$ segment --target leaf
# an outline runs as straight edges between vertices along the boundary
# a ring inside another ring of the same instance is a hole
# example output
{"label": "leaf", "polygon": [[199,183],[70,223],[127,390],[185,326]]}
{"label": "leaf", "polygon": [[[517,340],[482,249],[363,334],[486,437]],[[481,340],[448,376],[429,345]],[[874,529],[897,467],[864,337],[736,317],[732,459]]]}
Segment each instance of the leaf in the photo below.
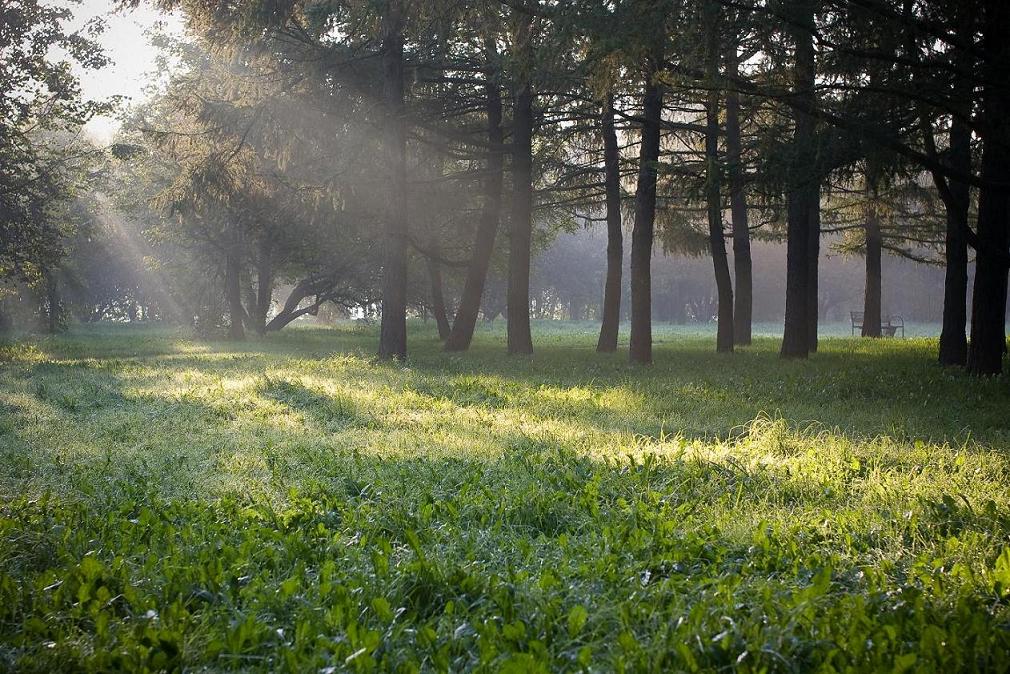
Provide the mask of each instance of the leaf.
{"label": "leaf", "polygon": [[1005,547],[996,561],[993,575],[995,584],[996,591],[1002,596],[1006,596],[1010,591],[1010,547]]}
{"label": "leaf", "polygon": [[588,611],[583,605],[577,605],[572,607],[568,614],[567,621],[568,632],[570,637],[574,637],[580,633],[588,620]]}
{"label": "leaf", "polygon": [[911,668],[917,662],[917,655],[914,653],[908,653],[895,657],[893,672],[895,674],[901,674]]}
{"label": "leaf", "polygon": [[383,597],[377,597],[372,600],[371,605],[378,617],[385,622],[391,622],[394,616],[391,606],[388,600]]}

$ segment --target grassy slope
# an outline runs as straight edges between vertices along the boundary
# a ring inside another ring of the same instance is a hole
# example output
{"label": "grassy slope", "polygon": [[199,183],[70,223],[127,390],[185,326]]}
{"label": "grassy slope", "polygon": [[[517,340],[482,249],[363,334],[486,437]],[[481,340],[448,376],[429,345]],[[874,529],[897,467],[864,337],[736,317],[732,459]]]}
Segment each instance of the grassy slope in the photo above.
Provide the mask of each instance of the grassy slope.
{"label": "grassy slope", "polygon": [[593,352],[593,333],[539,326],[535,361],[505,358],[497,334],[483,334],[470,355],[444,356],[430,331],[416,329],[407,365],[372,363],[374,333],[368,329],[296,330],[241,346],[188,341],[170,332],[110,327],[0,347],[0,670],[173,668],[335,670],[482,669],[488,671],[717,669],[800,671],[813,668],[944,671],[1010,667],[1009,544],[1010,391],[1005,380],[980,382],[933,366],[933,341],[828,340],[811,363],[780,362],[770,338],[730,357],[712,354],[711,339],[660,334],[656,366],[645,370]]}

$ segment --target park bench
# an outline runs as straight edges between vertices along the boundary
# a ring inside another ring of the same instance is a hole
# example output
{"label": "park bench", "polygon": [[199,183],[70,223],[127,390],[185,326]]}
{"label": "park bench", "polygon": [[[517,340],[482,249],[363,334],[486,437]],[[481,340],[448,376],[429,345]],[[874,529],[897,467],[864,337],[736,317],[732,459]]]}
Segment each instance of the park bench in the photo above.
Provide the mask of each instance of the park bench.
{"label": "park bench", "polygon": [[[905,338],[905,329],[903,317],[899,315],[889,315],[881,317],[881,332],[882,336],[891,337],[895,337],[898,330],[901,330],[901,337]],[[854,312],[850,312],[851,324],[851,334],[854,336],[857,330],[861,332],[863,327],[864,319],[864,312]]]}

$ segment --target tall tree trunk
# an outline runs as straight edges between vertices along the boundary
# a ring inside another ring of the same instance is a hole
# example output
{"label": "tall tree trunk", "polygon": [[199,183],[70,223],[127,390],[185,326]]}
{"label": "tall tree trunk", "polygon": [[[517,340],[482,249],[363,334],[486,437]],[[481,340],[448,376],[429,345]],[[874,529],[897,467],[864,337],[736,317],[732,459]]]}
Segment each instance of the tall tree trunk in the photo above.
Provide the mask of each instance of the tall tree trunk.
{"label": "tall tree trunk", "polygon": [[[533,91],[527,76],[523,74],[516,90],[513,121],[512,165],[513,187],[513,198],[510,227],[509,268],[507,303],[507,346],[509,354],[533,354],[533,348],[530,324],[530,280],[533,194],[532,181]],[[528,55],[528,43],[531,37],[532,16],[523,16],[516,38],[516,50],[521,55]]]}
{"label": "tall tree trunk", "polygon": [[882,239],[877,201],[876,179],[868,168],[866,177],[864,219],[865,275],[862,336],[877,338],[881,337],[882,287],[881,269],[882,247]]}
{"label": "tall tree trunk", "polygon": [[62,326],[63,320],[62,304],[55,270],[50,270],[45,276],[46,306],[46,329],[49,334],[55,334],[59,332]]}
{"label": "tall tree trunk", "polygon": [[269,236],[263,236],[260,241],[259,252],[257,262],[257,283],[253,322],[257,333],[261,335],[266,332],[267,319],[272,301],[274,277],[273,256],[273,242]]}
{"label": "tall tree trunk", "polygon": [[385,221],[385,249],[382,285],[382,306],[379,353],[381,359],[405,358],[407,353],[406,316],[407,274],[407,222],[406,129],[404,91],[403,41],[402,30],[403,22],[401,0],[388,0],[382,28],[383,91],[387,126],[385,139],[391,179],[389,187],[389,206]]}
{"label": "tall tree trunk", "polygon": [[243,323],[245,312],[242,302],[241,277],[241,260],[237,243],[232,243],[226,252],[225,267],[225,293],[229,311],[229,322],[228,339],[236,341],[245,340],[245,333]]}
{"label": "tall tree trunk", "polygon": [[7,302],[4,299],[0,298],[0,335],[8,333],[13,329],[13,320],[7,306]]}
{"label": "tall tree trunk", "polygon": [[979,199],[976,264],[971,323],[971,337],[967,361],[968,368],[972,373],[984,375],[1001,373],[1006,344],[1007,264],[1010,210],[1006,186],[1010,181],[1010,92],[1006,85],[1010,78],[1010,5],[1003,0],[987,0],[983,7],[983,52],[985,57],[984,82],[982,95],[985,127],[982,133],[983,149],[981,172],[982,184]]}
{"label": "tall tree trunk", "polygon": [[[438,260],[433,257],[428,257],[427,264],[430,284],[431,288],[430,297],[432,313],[435,317],[440,340],[444,340],[448,338],[450,331],[450,327],[444,298],[441,266]],[[440,251],[436,240],[431,242],[432,249],[436,254]]]}
{"label": "tall tree trunk", "polygon": [[807,299],[807,326],[808,348],[810,353],[816,353],[818,349],[819,303],[819,260],[821,229],[820,210],[820,177],[813,177],[814,183],[810,188],[808,199],[808,223],[810,230],[808,242]]}
{"label": "tall tree trunk", "polygon": [[602,323],[597,348],[597,352],[608,353],[616,351],[618,341],[621,304],[623,261],[623,234],[622,227],[619,148],[614,119],[614,96],[609,94],[604,105],[601,124],[604,149],[604,173],[606,198],[607,246],[607,259],[606,278],[602,310]]}
{"label": "tall tree trunk", "polygon": [[718,152],[719,132],[719,110],[720,94],[715,85],[718,80],[719,42],[719,9],[713,0],[707,0],[705,13],[708,21],[707,44],[708,89],[706,107],[706,134],[705,141],[706,163],[706,194],[710,252],[712,256],[718,297],[717,352],[732,352],[734,347],[733,326],[733,294],[723,227],[720,172]]}
{"label": "tall tree trunk", "polygon": [[[475,237],[473,253],[453,325],[445,344],[446,351],[464,351],[468,349],[472,340],[499,224],[502,198],[503,170],[503,154],[502,105],[500,90],[495,71],[488,67],[486,74],[485,106],[488,128],[488,147],[486,174],[483,183],[484,194],[481,214]],[[489,62],[494,62],[497,58],[493,42],[489,40],[487,50]]]}
{"label": "tall tree trunk", "polygon": [[652,362],[651,309],[651,260],[654,232],[658,167],[660,150],[663,95],[656,78],[662,62],[662,53],[660,49],[650,61],[646,70],[643,97],[643,115],[638,174],[635,199],[635,216],[632,237],[631,266],[631,305],[630,360],[637,363],[647,364]]}
{"label": "tall tree trunk", "polygon": [[[794,135],[791,152],[787,192],[787,271],[785,321],[781,356],[788,358],[807,358],[810,349],[809,326],[809,297],[810,225],[811,203],[817,197],[818,187],[814,177],[814,120],[811,115],[796,110]],[[813,108],[816,66],[813,41],[814,9],[812,0],[791,0],[790,28],[795,44],[792,96]]]}
{"label": "tall tree trunk", "polygon": [[[738,92],[731,89],[726,92],[726,145],[731,208],[735,282],[736,286],[734,309],[734,342],[738,345],[749,345],[752,341],[752,322],[753,292],[751,247],[746,196],[745,176],[742,161],[742,145],[739,118],[740,101]],[[728,61],[729,76],[734,78],[739,76],[739,63],[737,55],[733,52]]]}
{"label": "tall tree trunk", "polygon": [[[938,352],[938,361],[944,366],[966,366],[968,357],[968,342],[966,333],[968,278],[968,241],[971,186],[952,177],[946,178],[934,172],[934,181],[943,199],[946,213],[944,298],[942,326]],[[956,110],[949,129],[947,162],[955,174],[970,175],[972,167],[971,130],[967,120],[971,118],[975,89],[969,77],[955,78],[952,94]],[[965,44],[975,46],[977,18],[973,7],[958,7],[956,34]],[[956,50],[954,67],[968,73],[974,68],[973,57],[967,50]],[[932,123],[922,118],[927,144],[934,148]]]}
{"label": "tall tree trunk", "polygon": [[[966,335],[968,274],[968,245],[966,233],[969,225],[970,187],[967,183],[951,179],[947,182],[950,199],[946,205],[945,268],[943,318],[938,357],[941,364],[963,366],[967,361],[968,344]],[[963,120],[954,119],[949,134],[949,155],[951,167],[960,174],[967,175],[971,170],[970,129]]]}

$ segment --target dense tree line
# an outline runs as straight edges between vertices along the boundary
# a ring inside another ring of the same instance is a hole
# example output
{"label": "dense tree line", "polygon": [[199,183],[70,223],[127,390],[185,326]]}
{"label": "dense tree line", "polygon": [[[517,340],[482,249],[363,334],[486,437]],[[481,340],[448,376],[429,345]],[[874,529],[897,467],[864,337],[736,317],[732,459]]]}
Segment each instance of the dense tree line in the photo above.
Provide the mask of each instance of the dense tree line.
{"label": "dense tree line", "polygon": [[[329,303],[380,320],[380,357],[406,356],[408,314],[432,315],[449,351],[466,350],[479,317],[506,317],[509,354],[532,354],[531,260],[558,232],[585,226],[606,227],[606,263],[598,351],[616,350],[621,318],[630,317],[630,358],[651,363],[654,247],[710,256],[716,288],[717,350],[750,343],[753,297],[751,238],[782,239],[787,247],[782,357],[804,358],[817,349],[821,243],[865,255],[864,336],[881,336],[882,256],[888,253],[946,265],[939,361],[988,375],[1002,370],[1010,238],[1006,183],[1010,177],[1010,48],[1003,37],[1010,25],[1010,9],[998,0],[984,0],[971,7],[957,0],[648,0],[583,1],[517,0],[246,1],[158,0],[160,8],[183,12],[187,37],[165,45],[179,65],[164,90],[134,113],[106,164],[116,209],[134,223],[134,239],[157,264],[157,278],[142,289],[124,268],[123,296],[142,298],[143,313],[229,331],[231,338],[278,328]],[[46,240],[45,220],[26,215],[2,226]],[[976,260],[968,340],[968,264]],[[282,284],[291,291],[275,310],[274,296]],[[629,280],[622,274],[626,248],[630,248]]]}

